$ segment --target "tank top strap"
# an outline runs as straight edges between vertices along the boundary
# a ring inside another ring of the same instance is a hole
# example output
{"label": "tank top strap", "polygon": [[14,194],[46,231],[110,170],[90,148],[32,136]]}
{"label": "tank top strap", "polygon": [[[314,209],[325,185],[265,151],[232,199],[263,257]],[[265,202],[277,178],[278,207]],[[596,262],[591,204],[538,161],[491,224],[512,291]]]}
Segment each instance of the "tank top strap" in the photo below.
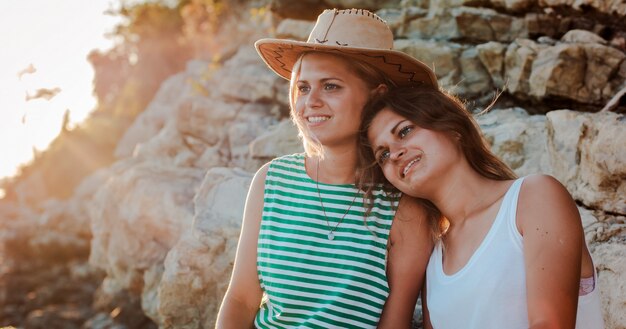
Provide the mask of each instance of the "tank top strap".
{"label": "tank top strap", "polygon": [[525,177],[520,177],[514,181],[505,195],[501,207],[504,213],[503,217],[506,221],[507,230],[517,245],[521,248],[523,248],[522,241],[523,238],[519,231],[517,227],[517,220],[516,222],[519,196],[522,185]]}

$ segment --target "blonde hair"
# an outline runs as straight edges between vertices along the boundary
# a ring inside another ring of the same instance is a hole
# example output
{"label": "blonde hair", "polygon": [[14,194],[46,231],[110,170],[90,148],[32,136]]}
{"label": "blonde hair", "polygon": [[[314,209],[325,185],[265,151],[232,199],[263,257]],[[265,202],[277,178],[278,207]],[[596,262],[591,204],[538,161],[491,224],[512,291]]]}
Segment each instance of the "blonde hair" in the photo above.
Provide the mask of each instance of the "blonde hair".
{"label": "blonde hair", "polygon": [[319,53],[332,56],[344,62],[349,70],[363,80],[369,89],[372,90],[383,84],[389,88],[395,87],[396,84],[381,71],[375,67],[363,61],[339,54],[333,54],[322,52],[304,52],[299,57],[293,66],[290,81],[289,93],[290,115],[299,132],[298,136],[302,139],[305,152],[309,156],[314,156],[323,157],[324,151],[323,146],[317,138],[310,132],[306,126],[298,116],[295,109],[295,105],[297,98],[297,87],[296,83],[299,77],[301,67],[303,58],[308,54],[313,53]]}

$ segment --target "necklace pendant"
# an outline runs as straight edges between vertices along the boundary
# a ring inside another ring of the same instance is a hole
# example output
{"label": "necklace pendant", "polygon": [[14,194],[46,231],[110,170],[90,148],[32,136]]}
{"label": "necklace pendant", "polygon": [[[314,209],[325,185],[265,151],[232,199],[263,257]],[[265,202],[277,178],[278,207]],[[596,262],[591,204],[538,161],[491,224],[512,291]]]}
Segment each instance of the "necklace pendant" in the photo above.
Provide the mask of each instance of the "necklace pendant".
{"label": "necklace pendant", "polygon": [[334,235],[332,231],[328,233],[328,239],[330,240],[334,240]]}

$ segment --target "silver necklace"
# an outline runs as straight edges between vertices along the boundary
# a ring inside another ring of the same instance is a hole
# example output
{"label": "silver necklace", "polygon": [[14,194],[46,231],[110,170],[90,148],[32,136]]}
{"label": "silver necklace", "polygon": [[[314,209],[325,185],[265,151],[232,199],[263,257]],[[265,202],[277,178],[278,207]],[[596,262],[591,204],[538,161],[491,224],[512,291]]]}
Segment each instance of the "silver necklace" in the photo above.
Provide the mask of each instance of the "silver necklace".
{"label": "silver necklace", "polygon": [[326,222],[329,231],[327,235],[329,240],[334,240],[334,232],[342,222],[348,213],[355,201],[358,194],[355,195],[346,211],[335,226],[333,227],[330,226],[329,220],[325,211],[325,208],[322,200],[320,191],[319,186],[319,171],[320,161],[318,157],[316,172],[316,179],[315,179],[318,196],[322,209]]}

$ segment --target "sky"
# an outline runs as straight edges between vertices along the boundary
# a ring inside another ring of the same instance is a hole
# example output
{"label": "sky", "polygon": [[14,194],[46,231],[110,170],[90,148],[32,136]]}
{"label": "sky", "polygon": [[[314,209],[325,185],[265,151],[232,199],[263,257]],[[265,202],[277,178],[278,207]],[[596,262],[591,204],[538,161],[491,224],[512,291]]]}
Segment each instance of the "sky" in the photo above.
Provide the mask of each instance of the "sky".
{"label": "sky", "polygon": [[[0,178],[14,175],[19,165],[33,159],[33,148],[40,151],[45,149],[61,129],[64,113],[69,110],[71,127],[84,119],[97,105],[92,92],[94,72],[86,57],[92,49],[106,50],[113,46],[114,40],[105,37],[120,19],[104,13],[108,9],[118,7],[119,0],[0,0]],[[50,98],[36,98],[37,94]]]}

